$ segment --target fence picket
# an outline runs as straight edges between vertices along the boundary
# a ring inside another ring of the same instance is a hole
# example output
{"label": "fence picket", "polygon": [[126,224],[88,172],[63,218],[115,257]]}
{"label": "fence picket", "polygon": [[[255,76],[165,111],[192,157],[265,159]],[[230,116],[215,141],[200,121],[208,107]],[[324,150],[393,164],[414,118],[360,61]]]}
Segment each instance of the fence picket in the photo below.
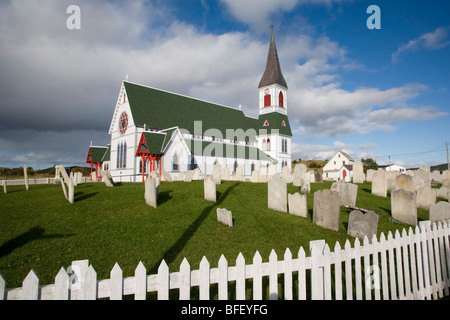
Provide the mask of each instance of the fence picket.
{"label": "fence picket", "polygon": [[210,298],[210,265],[206,257],[203,257],[200,263],[199,275],[200,277],[199,282],[200,296],[200,300],[209,300]]}
{"label": "fence picket", "polygon": [[270,300],[277,300],[278,298],[278,272],[277,267],[278,261],[276,252],[273,249],[269,257],[269,296]]}
{"label": "fence picket", "polygon": [[179,299],[182,300],[189,300],[190,298],[191,282],[191,272],[190,265],[187,259],[185,258],[184,258],[180,266],[180,278]]}
{"label": "fence picket", "polygon": [[141,260],[135,270],[135,300],[144,300],[146,299],[147,287],[147,282],[146,269],[142,262]]}
{"label": "fence picket", "polygon": [[236,273],[236,299],[239,300],[245,300],[245,287],[246,271],[245,260],[241,252],[239,254],[236,260],[236,269],[235,267]]}
{"label": "fence picket", "polygon": [[[268,277],[268,293],[270,299],[279,299],[278,274],[284,274],[284,298],[290,300],[294,297],[293,272],[298,272],[298,299],[307,300],[307,292],[311,292],[311,299],[343,299],[343,285],[345,277],[346,299],[415,299],[437,299],[448,295],[450,283],[450,227],[448,222],[432,224],[428,221],[423,221],[417,227],[395,231],[395,238],[390,231],[387,238],[381,233],[379,242],[374,234],[371,241],[366,237],[361,241],[355,237],[353,249],[348,239],[343,250],[337,241],[332,252],[324,240],[310,241],[310,256],[306,257],[303,247],[298,250],[298,259],[293,259],[288,247],[284,253],[283,261],[279,261],[275,250],[271,251],[268,262],[263,262],[260,254],[257,250],[250,265],[246,265],[242,252],[238,255],[235,266],[229,267],[226,259],[222,254],[217,268],[211,268],[208,260],[203,256],[198,270],[192,270],[186,258],[181,264],[179,272],[170,273],[167,263],[163,260],[158,269],[158,273],[147,276],[145,266],[140,262],[135,270],[135,276],[124,279],[120,266],[116,263],[110,273],[110,279],[97,280],[97,273],[87,260],[73,261],[67,272],[61,267],[52,285],[39,286],[39,279],[34,270],[30,271],[22,283],[22,288],[6,289],[6,282],[0,274],[0,300],[28,300],[47,299],[62,300],[72,299],[93,300],[99,298],[122,299],[123,295],[134,294],[136,300],[144,300],[148,292],[157,292],[157,299],[169,299],[170,288],[179,289],[179,299],[190,299],[191,286],[199,286],[199,298],[203,300],[210,298],[210,285],[218,283],[218,299],[228,299],[228,291],[229,281],[236,281],[236,299],[242,300],[246,298],[246,278],[253,281],[252,298],[256,300],[264,298],[263,278]],[[311,277],[307,276],[306,270],[310,270]],[[334,280],[331,279],[333,264]]]}
{"label": "fence picket", "polygon": [[55,279],[54,300],[68,300],[69,298],[69,277],[67,273],[62,266]]}
{"label": "fence picket", "polygon": [[39,298],[39,279],[35,273],[33,269],[28,274],[26,278],[24,280],[22,284],[22,300],[38,300]]}
{"label": "fence picket", "polygon": [[110,299],[113,300],[122,300],[123,292],[123,272],[117,262],[114,266],[110,273],[110,288],[111,292]]}
{"label": "fence picket", "polygon": [[221,255],[218,265],[218,296],[219,300],[227,300],[228,298],[228,263],[224,255]]}
{"label": "fence picket", "polygon": [[168,300],[169,298],[169,268],[165,261],[163,259],[158,269],[157,284],[158,282],[157,288],[158,286],[158,292],[157,296],[158,300]]}
{"label": "fence picket", "polygon": [[340,243],[336,242],[334,247],[335,263],[334,272],[335,270],[335,299],[338,300],[342,300],[343,298],[342,285],[342,257],[341,252],[342,252]]}
{"label": "fence picket", "polygon": [[284,299],[287,300],[292,300],[293,298],[293,288],[292,271],[293,273],[292,264],[292,255],[291,251],[287,248],[284,255]]}

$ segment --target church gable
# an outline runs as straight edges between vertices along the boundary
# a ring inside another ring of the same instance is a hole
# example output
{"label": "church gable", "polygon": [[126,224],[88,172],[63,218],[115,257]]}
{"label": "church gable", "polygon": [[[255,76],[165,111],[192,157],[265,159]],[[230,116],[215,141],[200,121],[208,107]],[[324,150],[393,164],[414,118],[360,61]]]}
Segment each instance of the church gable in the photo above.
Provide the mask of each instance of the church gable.
{"label": "church gable", "polygon": [[122,82],[112,119],[110,125],[109,134],[119,130],[122,135],[127,131],[127,128],[134,125],[133,116],[129,105],[129,101],[124,82]]}

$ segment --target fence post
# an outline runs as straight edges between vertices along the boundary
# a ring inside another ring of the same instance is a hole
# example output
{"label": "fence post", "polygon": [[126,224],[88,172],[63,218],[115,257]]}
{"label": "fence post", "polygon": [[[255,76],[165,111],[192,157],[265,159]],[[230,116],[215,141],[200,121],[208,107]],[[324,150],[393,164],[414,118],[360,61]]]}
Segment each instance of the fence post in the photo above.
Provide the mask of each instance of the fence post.
{"label": "fence post", "polygon": [[5,300],[6,298],[5,289],[6,291],[6,283],[4,279],[0,273],[0,300]]}
{"label": "fence post", "polygon": [[135,300],[144,300],[146,299],[147,287],[147,282],[146,271],[145,267],[142,262],[141,260],[135,270],[135,287],[136,285],[135,294]]}
{"label": "fence post", "polygon": [[35,270],[31,270],[23,282],[22,287],[22,300],[38,300],[39,298],[39,280],[37,276],[34,271]]}
{"label": "fence post", "polygon": [[69,300],[69,276],[66,272],[62,266],[55,279],[54,301],[55,300]]}
{"label": "fence post", "polygon": [[312,286],[311,290],[312,300],[324,300],[324,278],[323,255],[323,251],[325,247],[325,240],[317,240],[310,242],[311,267],[311,286]]}
{"label": "fence post", "polygon": [[224,255],[221,255],[218,265],[219,273],[218,287],[219,293],[218,292],[219,298],[219,300],[224,300],[228,299],[228,263]]}

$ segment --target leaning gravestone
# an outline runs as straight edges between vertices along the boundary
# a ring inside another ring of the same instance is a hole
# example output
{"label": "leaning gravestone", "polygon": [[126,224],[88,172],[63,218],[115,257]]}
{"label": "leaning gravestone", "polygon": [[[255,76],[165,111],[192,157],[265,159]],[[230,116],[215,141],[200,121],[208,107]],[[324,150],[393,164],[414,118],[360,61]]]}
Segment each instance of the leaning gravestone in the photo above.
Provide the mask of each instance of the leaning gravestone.
{"label": "leaning gravestone", "polygon": [[107,187],[114,187],[114,183],[112,178],[109,172],[110,171],[104,170],[101,173],[102,179]]}
{"label": "leaning gravestone", "polygon": [[440,201],[439,203],[433,204],[430,205],[429,216],[430,221],[433,222],[443,222],[449,220],[450,220],[450,203],[448,202]]}
{"label": "leaning gravestone", "polygon": [[418,221],[417,214],[416,200],[416,196],[415,192],[412,192],[401,189],[391,192],[391,212],[393,218],[402,222],[412,225],[417,225]]}
{"label": "leaning gravestone", "polygon": [[353,237],[357,237],[362,241],[366,235],[370,241],[373,236],[377,234],[378,216],[375,212],[371,211],[364,213],[358,210],[354,210],[350,213],[347,233]]}
{"label": "leaning gravestone", "polygon": [[173,181],[171,176],[167,171],[163,170],[161,171],[162,177],[161,175],[162,181],[171,182]]}
{"label": "leaning gravestone", "polygon": [[372,178],[372,191],[371,189],[372,194],[378,196],[387,197],[387,181],[386,172],[383,170],[377,170],[377,171],[373,173]]}
{"label": "leaning gravestone", "polygon": [[338,191],[342,207],[343,206],[347,206],[354,207],[356,206],[356,202],[358,189],[358,185],[350,183],[344,183],[339,183],[338,186]]}
{"label": "leaning gravestone", "polygon": [[288,194],[288,204],[289,214],[302,217],[307,217],[307,196],[299,193],[294,193],[296,194]]}
{"label": "leaning gravestone", "polygon": [[417,189],[416,204],[418,208],[423,208],[421,209],[429,210],[431,204],[435,204],[436,202],[436,189],[424,186]]}
{"label": "leaning gravestone", "polygon": [[268,182],[268,208],[274,210],[283,212],[287,212],[287,181],[281,178],[280,174],[274,174]]}
{"label": "leaning gravestone", "polygon": [[340,213],[340,200],[339,196],[336,192],[332,192],[331,190],[326,189],[324,190],[315,191],[314,196],[313,223],[324,228],[330,229],[335,231],[339,231]]}
{"label": "leaning gravestone", "polygon": [[146,204],[154,208],[157,208],[157,204],[158,194],[159,189],[156,185],[156,179],[150,175],[145,181],[145,193],[144,197],[145,197]]}
{"label": "leaning gravestone", "polygon": [[365,179],[363,168],[363,164],[360,162],[355,162],[353,165],[353,183],[364,183]]}
{"label": "leaning gravestone", "polygon": [[68,188],[68,199],[69,203],[73,204],[74,202],[74,186],[73,179],[71,178],[69,179]]}
{"label": "leaning gravestone", "polygon": [[209,175],[207,175],[204,180],[204,199],[208,201],[216,202],[216,183],[213,178]]}
{"label": "leaning gravestone", "polygon": [[233,223],[232,212],[226,209],[217,208],[217,220],[222,223],[230,227],[233,227]]}
{"label": "leaning gravestone", "polygon": [[400,175],[396,176],[395,181],[396,189],[402,189],[413,192],[414,191],[413,180],[412,176],[405,174],[398,174]]}

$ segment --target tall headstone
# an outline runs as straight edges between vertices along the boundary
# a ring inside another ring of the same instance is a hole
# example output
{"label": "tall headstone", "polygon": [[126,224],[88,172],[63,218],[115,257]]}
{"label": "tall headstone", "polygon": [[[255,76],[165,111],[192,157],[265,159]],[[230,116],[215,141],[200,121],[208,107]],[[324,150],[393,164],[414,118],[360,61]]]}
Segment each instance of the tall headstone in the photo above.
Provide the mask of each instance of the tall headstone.
{"label": "tall headstone", "polygon": [[413,192],[414,191],[415,191],[413,184],[413,180],[412,176],[405,174],[399,174],[395,179],[396,190],[397,189],[402,189]]}
{"label": "tall headstone", "polygon": [[449,220],[450,220],[450,203],[448,202],[440,201],[440,202],[433,204],[430,205],[429,216],[430,221],[433,222],[443,222]]}
{"label": "tall headstone", "polygon": [[357,161],[353,165],[353,183],[364,183],[365,179],[363,168],[363,164],[362,163]]}
{"label": "tall headstone", "polygon": [[25,185],[25,189],[28,190],[29,190],[28,178],[27,171],[27,166],[25,165],[23,165],[24,177]]}
{"label": "tall headstone", "polygon": [[259,181],[259,172],[258,170],[254,170],[253,172],[252,170],[251,182],[254,183],[258,183]]}
{"label": "tall headstone", "polygon": [[274,210],[283,212],[287,212],[287,181],[281,178],[280,174],[275,174],[269,179],[268,184],[268,208]]}
{"label": "tall headstone", "polygon": [[362,241],[366,235],[370,241],[373,236],[377,234],[377,229],[379,216],[375,212],[371,211],[364,213],[358,210],[353,210],[349,216],[349,220],[347,233],[352,236],[357,237]]}
{"label": "tall headstone", "polygon": [[222,223],[230,227],[233,227],[233,223],[232,212],[224,208],[217,208],[217,220]]}
{"label": "tall headstone", "polygon": [[161,176],[162,181],[170,182],[174,181],[172,179],[172,177],[167,171],[163,170],[162,169]]}
{"label": "tall headstone", "polygon": [[419,169],[414,172],[414,176],[418,177],[419,178],[423,181],[423,185],[427,187],[431,187],[431,180],[430,167],[426,166],[421,166]]}
{"label": "tall headstone", "polygon": [[418,221],[417,213],[416,200],[416,196],[415,192],[412,192],[401,189],[391,192],[391,209],[392,217],[397,220],[412,225],[417,225]]}
{"label": "tall headstone", "polygon": [[310,182],[307,176],[305,175],[301,177],[301,186],[300,188],[302,193],[310,193],[311,191]]}
{"label": "tall headstone", "polygon": [[288,206],[289,214],[290,214],[302,217],[307,217],[307,196],[299,193],[294,193],[296,194],[288,194]]}
{"label": "tall headstone", "polygon": [[367,174],[366,179],[366,181],[371,182],[372,182],[372,180],[374,172],[376,172],[376,170],[370,169],[368,169],[366,173]]}
{"label": "tall headstone", "polygon": [[216,184],[221,184],[221,181],[222,169],[220,164],[215,164],[213,168],[213,173],[212,177]]}
{"label": "tall headstone", "polygon": [[307,171],[307,167],[303,164],[299,163],[295,166],[294,170],[293,179],[293,186],[297,186],[300,187],[301,185],[301,178],[305,175]]}
{"label": "tall headstone", "polygon": [[383,170],[378,170],[373,173],[372,180],[372,189],[371,191],[373,195],[384,197],[387,197],[387,183],[386,172]]}
{"label": "tall headstone", "polygon": [[156,180],[153,176],[149,175],[147,179],[145,181],[145,198],[146,204],[154,208],[157,208],[157,203],[159,187],[156,186]]}
{"label": "tall headstone", "polygon": [[417,193],[416,202],[418,208],[423,208],[421,209],[429,210],[431,204],[435,204],[436,202],[436,189],[425,186],[417,189]]}
{"label": "tall headstone", "polygon": [[330,229],[335,231],[339,231],[340,215],[340,199],[337,193],[327,189],[319,190],[314,193],[313,223],[324,228]]}
{"label": "tall headstone", "polygon": [[450,189],[450,170],[446,170],[443,172],[442,179],[442,186],[447,187],[445,188]]}
{"label": "tall headstone", "polygon": [[74,202],[74,185],[72,180],[74,179],[70,178],[69,177],[68,190],[68,199],[69,203],[73,204]]}
{"label": "tall headstone", "polygon": [[237,167],[235,172],[236,172],[235,180],[238,181],[244,181],[243,172],[243,168],[240,166]]}
{"label": "tall headstone", "polygon": [[209,175],[207,175],[204,180],[204,199],[208,201],[216,202],[216,181],[214,181],[213,177]]}
{"label": "tall headstone", "polygon": [[3,185],[3,189],[5,194],[7,193],[7,184],[6,180],[4,180],[2,181]]}

